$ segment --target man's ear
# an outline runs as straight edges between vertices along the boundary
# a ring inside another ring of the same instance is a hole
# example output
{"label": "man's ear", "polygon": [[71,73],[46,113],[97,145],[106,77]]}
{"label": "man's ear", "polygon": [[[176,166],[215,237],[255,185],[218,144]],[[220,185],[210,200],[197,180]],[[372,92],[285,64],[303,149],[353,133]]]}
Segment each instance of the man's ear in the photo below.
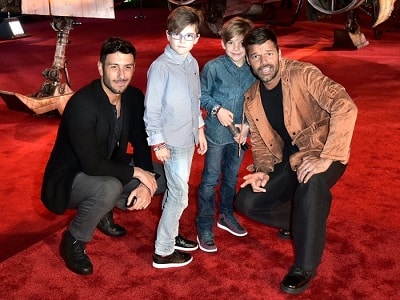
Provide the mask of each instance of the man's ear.
{"label": "man's ear", "polygon": [[99,60],[97,66],[98,64],[98,71],[101,77],[102,75],[103,77],[103,66],[101,62]]}

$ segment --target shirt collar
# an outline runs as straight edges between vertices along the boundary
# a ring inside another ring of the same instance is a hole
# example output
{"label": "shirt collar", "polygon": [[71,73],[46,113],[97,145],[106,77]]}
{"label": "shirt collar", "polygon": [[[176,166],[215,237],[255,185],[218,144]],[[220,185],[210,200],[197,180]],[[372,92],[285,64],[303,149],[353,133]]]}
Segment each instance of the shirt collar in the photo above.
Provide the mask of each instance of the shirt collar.
{"label": "shirt collar", "polygon": [[166,47],[164,52],[166,56],[178,64],[190,63],[192,61],[193,57],[190,52],[188,53],[187,57],[180,55],[175,51],[173,50],[169,44]]}

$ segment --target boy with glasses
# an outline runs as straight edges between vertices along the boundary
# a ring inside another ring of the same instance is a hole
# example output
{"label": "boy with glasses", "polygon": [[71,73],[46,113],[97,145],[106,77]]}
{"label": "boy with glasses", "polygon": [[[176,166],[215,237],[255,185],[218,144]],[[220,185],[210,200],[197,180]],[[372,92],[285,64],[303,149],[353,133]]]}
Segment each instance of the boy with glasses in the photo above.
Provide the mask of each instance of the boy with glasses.
{"label": "boy with glasses", "polygon": [[200,92],[199,67],[197,62],[190,52],[199,39],[199,27],[202,21],[201,15],[193,8],[185,6],[180,6],[170,13],[167,20],[167,28],[166,35],[169,42],[164,51],[152,64],[148,71],[148,79],[147,92],[145,98],[145,112],[144,119],[148,136],[148,142],[154,151],[156,158],[163,163],[167,181],[167,188],[162,203],[162,214],[158,225],[153,258],[153,267],[160,268],[180,267],[189,264],[192,260],[192,255],[178,250],[191,251],[198,249],[198,244],[179,235],[179,220],[184,210],[188,206],[189,178],[195,145],[199,145],[198,154],[204,154],[207,150],[207,144],[204,132],[204,124],[200,108]]}

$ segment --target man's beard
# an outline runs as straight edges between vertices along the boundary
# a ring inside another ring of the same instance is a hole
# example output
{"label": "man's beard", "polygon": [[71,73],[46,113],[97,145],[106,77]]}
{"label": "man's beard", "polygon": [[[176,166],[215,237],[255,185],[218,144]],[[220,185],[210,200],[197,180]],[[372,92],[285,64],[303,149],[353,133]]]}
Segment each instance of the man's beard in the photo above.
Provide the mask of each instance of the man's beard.
{"label": "man's beard", "polygon": [[[268,75],[266,75],[262,74],[262,71],[258,71],[257,74],[257,75],[263,83],[268,83],[272,81],[276,78],[279,71],[279,69],[275,69],[273,66],[271,67],[272,73]],[[262,67],[258,69],[261,69],[265,67],[265,66]]]}
{"label": "man's beard", "polygon": [[104,86],[108,88],[109,90],[115,94],[121,94],[126,90],[128,85],[123,88],[117,89],[112,86],[111,82],[107,76],[103,76],[103,82]]}

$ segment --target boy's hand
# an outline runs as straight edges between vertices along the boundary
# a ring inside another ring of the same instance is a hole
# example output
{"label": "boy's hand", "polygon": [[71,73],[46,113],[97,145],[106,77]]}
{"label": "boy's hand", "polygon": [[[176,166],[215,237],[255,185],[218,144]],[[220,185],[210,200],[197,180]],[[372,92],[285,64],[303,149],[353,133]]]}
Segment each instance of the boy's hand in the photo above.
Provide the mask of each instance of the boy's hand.
{"label": "boy's hand", "polygon": [[238,139],[238,140],[236,139],[234,140],[240,144],[244,144],[246,143],[249,132],[249,126],[245,124],[235,124],[235,127],[238,127],[240,131],[240,135]]}
{"label": "boy's hand", "polygon": [[204,131],[204,127],[203,127],[199,129],[199,145],[197,150],[198,154],[203,155],[207,152],[207,142]]}
{"label": "boy's hand", "polygon": [[170,158],[170,152],[168,148],[166,147],[164,148],[163,148],[159,150],[155,151],[155,154],[156,158],[162,162],[163,162]]}
{"label": "boy's hand", "polygon": [[216,115],[218,119],[222,126],[227,126],[233,122],[233,113],[228,110],[221,107]]}

